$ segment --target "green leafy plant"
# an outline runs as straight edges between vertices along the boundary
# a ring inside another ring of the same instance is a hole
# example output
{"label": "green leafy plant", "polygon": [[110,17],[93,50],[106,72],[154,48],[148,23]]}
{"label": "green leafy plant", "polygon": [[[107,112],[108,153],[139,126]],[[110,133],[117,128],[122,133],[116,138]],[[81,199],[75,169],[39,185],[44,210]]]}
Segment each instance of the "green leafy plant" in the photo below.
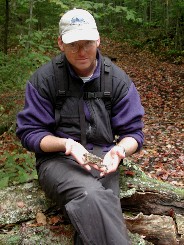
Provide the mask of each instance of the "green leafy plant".
{"label": "green leafy plant", "polygon": [[32,154],[21,149],[21,145],[19,150],[19,148],[18,148],[10,152],[11,151],[5,152],[0,157],[0,189],[4,188],[11,185],[16,184],[23,183],[29,181],[33,179],[37,179],[37,174],[35,168],[35,160],[33,154]]}

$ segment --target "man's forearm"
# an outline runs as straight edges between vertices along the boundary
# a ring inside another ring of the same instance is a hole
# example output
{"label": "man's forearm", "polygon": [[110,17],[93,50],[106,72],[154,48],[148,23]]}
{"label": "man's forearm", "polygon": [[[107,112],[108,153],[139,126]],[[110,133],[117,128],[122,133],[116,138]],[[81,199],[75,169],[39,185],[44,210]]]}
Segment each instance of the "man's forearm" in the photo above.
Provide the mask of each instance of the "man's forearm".
{"label": "man's forearm", "polygon": [[131,155],[137,150],[138,146],[138,144],[136,140],[132,137],[126,137],[122,139],[118,144],[120,146],[124,148],[126,153],[126,156],[130,156]]}
{"label": "man's forearm", "polygon": [[57,152],[61,151],[65,152],[66,148],[66,143],[67,139],[65,138],[60,138],[55,136],[49,135],[46,136],[41,140],[40,145],[41,150],[45,152]]}
{"label": "man's forearm", "polygon": [[[65,138],[60,138],[55,136],[49,135],[47,136],[46,136],[41,140],[40,145],[41,150],[45,152],[56,152],[61,151],[65,152],[66,150],[66,145],[67,139]],[[124,137],[118,144],[118,145],[124,148],[126,153],[126,156],[130,156],[131,155],[137,150],[138,144],[136,140],[134,138],[130,137]]]}

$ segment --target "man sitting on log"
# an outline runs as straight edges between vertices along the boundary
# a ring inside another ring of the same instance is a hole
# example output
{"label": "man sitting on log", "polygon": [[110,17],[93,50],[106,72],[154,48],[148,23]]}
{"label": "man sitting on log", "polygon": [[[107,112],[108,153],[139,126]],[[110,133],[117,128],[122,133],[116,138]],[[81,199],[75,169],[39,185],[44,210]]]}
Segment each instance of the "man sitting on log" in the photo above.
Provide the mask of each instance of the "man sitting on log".
{"label": "man sitting on log", "polygon": [[[74,240],[75,244],[116,245],[126,245],[130,244],[118,196],[119,192],[119,166],[123,158],[132,154],[140,149],[143,143],[143,129],[142,117],[144,113],[136,87],[129,77],[118,67],[107,58],[102,56],[98,48],[100,44],[100,38],[94,18],[88,11],[81,9],[73,9],[63,15],[59,23],[59,32],[58,43],[61,54],[48,63],[39,68],[31,77],[27,83],[24,109],[17,115],[17,136],[21,139],[22,145],[30,151],[35,152],[39,182],[46,194],[65,210],[76,231]],[[117,135],[119,140],[114,140]]]}

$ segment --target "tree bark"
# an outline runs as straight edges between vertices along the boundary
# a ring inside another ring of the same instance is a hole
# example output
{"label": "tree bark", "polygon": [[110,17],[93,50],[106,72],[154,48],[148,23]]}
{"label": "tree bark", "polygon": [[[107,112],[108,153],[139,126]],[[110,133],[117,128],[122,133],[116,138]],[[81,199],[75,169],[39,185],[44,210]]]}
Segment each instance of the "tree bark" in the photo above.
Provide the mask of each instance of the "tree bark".
{"label": "tree bark", "polygon": [[[122,208],[130,235],[132,241],[132,245],[143,244],[170,245],[182,245],[184,240],[184,190],[163,182],[150,178],[133,164],[129,162],[127,166],[123,166],[121,170],[120,180],[121,186],[120,196]],[[48,244],[48,239],[53,240],[56,236],[60,243],[68,245],[73,243],[73,227],[70,225],[66,225],[57,206],[48,199],[47,199],[35,179],[35,181],[21,185],[9,187],[0,191],[0,227],[2,232],[7,234],[0,234],[0,244],[4,245],[9,243],[3,243],[6,236],[15,233],[19,242],[14,244],[24,244],[24,239],[30,239],[30,244],[38,244],[39,239],[46,239],[45,244]],[[32,234],[42,235],[42,238],[33,238],[38,240],[32,240]],[[15,225],[20,226],[13,232],[12,230]],[[136,238],[139,233],[139,239]],[[57,242],[52,244],[58,244]]]}
{"label": "tree bark", "polygon": [[6,0],[6,6],[5,15],[5,19],[4,34],[4,53],[7,54],[8,52],[8,39],[9,23],[9,0]]}

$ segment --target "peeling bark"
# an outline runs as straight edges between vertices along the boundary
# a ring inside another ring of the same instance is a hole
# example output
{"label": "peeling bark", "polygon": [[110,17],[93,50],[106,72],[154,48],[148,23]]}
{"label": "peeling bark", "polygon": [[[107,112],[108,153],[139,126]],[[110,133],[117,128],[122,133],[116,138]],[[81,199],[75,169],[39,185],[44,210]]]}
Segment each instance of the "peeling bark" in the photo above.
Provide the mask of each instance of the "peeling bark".
{"label": "peeling bark", "polygon": [[[150,178],[138,169],[136,169],[134,177],[125,175],[124,168],[123,166],[120,178],[121,184],[120,198],[127,226],[130,234],[132,245],[142,244],[141,245],[151,244],[162,245],[180,245],[184,244],[184,190],[175,187],[167,183],[162,182]],[[0,226],[1,230],[0,239],[0,244],[4,245],[9,244],[23,244],[37,245],[39,240],[40,239],[44,240],[44,244],[51,244],[47,242],[52,240],[52,244],[58,244],[58,239],[64,239],[62,243],[64,245],[70,245],[73,241],[73,227],[69,223],[68,227],[63,223],[56,225],[49,225],[49,217],[52,213],[56,213],[60,212],[53,202],[47,199],[38,185],[37,181],[32,182],[21,185],[9,187],[0,191]],[[45,213],[46,221],[38,223],[38,213]],[[12,243],[5,243],[6,239],[17,239],[18,242]],[[35,234],[34,241],[32,240],[30,234]],[[57,238],[54,236],[61,236],[61,238]],[[41,234],[43,238],[39,238]],[[13,230],[17,227],[16,231]],[[57,231],[56,234],[53,230]],[[67,227],[67,232],[65,229]]]}
{"label": "peeling bark", "polygon": [[133,233],[137,233],[142,235],[145,236],[145,239],[152,242],[153,244],[162,245],[167,245],[169,244],[176,245],[178,244],[177,237],[177,233],[175,224],[174,220],[170,217],[167,216],[153,215],[148,216],[141,213],[136,216],[137,217],[129,218],[127,216],[126,220],[127,228]]}
{"label": "peeling bark", "polygon": [[144,214],[150,214],[167,215],[172,216],[176,213],[183,215],[184,215],[184,200],[175,200],[176,196],[174,195],[170,195],[169,197],[169,193],[162,194],[149,191],[144,192],[136,191],[136,193],[130,197],[128,198],[124,198],[121,200],[122,208],[125,210],[129,210],[137,212],[144,212]]}

